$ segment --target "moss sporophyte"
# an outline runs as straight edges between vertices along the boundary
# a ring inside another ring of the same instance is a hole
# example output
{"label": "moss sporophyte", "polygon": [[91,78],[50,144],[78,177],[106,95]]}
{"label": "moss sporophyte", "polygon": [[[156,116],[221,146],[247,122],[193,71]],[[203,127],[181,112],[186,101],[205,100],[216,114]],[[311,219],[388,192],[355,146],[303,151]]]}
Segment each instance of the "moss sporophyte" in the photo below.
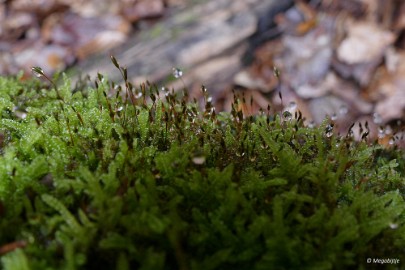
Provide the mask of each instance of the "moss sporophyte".
{"label": "moss sporophyte", "polygon": [[[216,112],[204,86],[204,103],[202,110],[196,101],[189,102],[187,92],[182,95],[166,88],[162,90],[147,82],[136,88],[129,82],[126,68],[121,67],[116,59],[112,57],[113,62],[124,78],[124,87],[110,82],[106,76],[99,74],[94,84],[82,82],[80,88],[72,88],[66,75],[58,82],[46,79],[50,85],[37,80],[21,82],[18,77],[0,78],[0,260],[2,269],[345,269],[350,268],[369,269],[380,265],[367,260],[398,262],[387,266],[396,269],[404,268],[405,256],[404,151],[393,147],[385,148],[370,141],[364,128],[361,141],[354,141],[351,129],[346,136],[335,136],[333,121],[327,118],[319,127],[308,127],[294,105],[288,106],[288,114],[271,114],[269,108],[254,116],[248,116],[241,111],[247,101],[236,95],[230,113]],[[41,68],[35,68],[34,72],[44,75]],[[25,118],[17,112],[25,112]]]}

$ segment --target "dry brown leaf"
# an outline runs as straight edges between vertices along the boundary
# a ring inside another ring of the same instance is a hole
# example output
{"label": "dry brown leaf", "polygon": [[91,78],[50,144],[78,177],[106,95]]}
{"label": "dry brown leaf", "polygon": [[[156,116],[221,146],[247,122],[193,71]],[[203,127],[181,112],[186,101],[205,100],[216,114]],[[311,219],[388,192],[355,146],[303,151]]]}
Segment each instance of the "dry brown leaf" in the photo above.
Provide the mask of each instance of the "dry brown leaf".
{"label": "dry brown leaf", "polygon": [[316,27],[317,23],[318,22],[316,18],[312,18],[312,19],[306,21],[298,24],[295,29],[297,34],[299,35],[303,35],[307,33]]}
{"label": "dry brown leaf", "polygon": [[25,33],[31,28],[37,27],[36,19],[34,14],[26,12],[12,11],[7,17],[3,15],[0,21],[0,37],[2,41],[13,41],[20,38]]}
{"label": "dry brown leaf", "polygon": [[361,2],[370,1],[375,1],[373,0],[361,0],[357,1],[351,0],[330,0],[328,1],[322,1],[321,5],[323,10],[334,13],[338,13],[343,12],[353,17],[357,18],[363,16],[367,9],[367,4]]}
{"label": "dry brown leaf", "polygon": [[68,10],[69,5],[61,1],[53,0],[14,0],[10,2],[10,9],[14,11],[22,11],[30,13],[35,14],[41,18],[45,17],[54,12],[59,12]]}
{"label": "dry brown leaf", "polygon": [[333,88],[337,87],[338,83],[338,79],[334,73],[330,72],[326,75],[325,79],[316,84],[317,85],[304,84],[296,88],[296,91],[299,96],[306,99],[311,98],[315,98],[323,96],[330,92]]}
{"label": "dry brown leaf", "polygon": [[58,1],[63,2],[69,6],[71,11],[80,16],[85,18],[89,18],[102,17],[106,15],[118,15],[122,5],[122,1],[100,0],[60,0]]}
{"label": "dry brown leaf", "polygon": [[366,22],[352,22],[348,24],[348,34],[347,38],[343,40],[337,50],[338,59],[343,62],[349,64],[357,64],[370,62],[376,59],[381,59],[385,51],[389,45],[392,45],[395,40],[395,35],[388,31],[384,30],[377,25]]}
{"label": "dry brown leaf", "polygon": [[46,74],[51,74],[56,71],[60,71],[64,69],[67,65],[72,64],[75,59],[70,49],[55,44],[47,45],[40,43],[36,43],[35,45],[21,52],[17,52],[14,54],[15,60],[18,66],[29,72],[31,66],[41,66]]}
{"label": "dry brown leaf", "polygon": [[74,48],[75,54],[81,59],[86,57],[95,52],[101,52],[123,43],[126,39],[131,27],[127,21],[118,16],[111,15],[95,18],[84,18],[77,15],[77,14],[68,13],[61,15],[49,16],[44,22],[42,33],[45,41],[65,46],[70,48]]}
{"label": "dry brown leaf", "polygon": [[381,117],[384,122],[387,122],[394,119],[404,119],[405,103],[405,52],[401,51],[396,53],[392,51],[393,56],[390,57],[396,57],[396,65],[392,66],[391,67],[390,71],[385,67],[380,68],[379,75],[369,90],[371,95],[376,98],[378,98],[375,110]]}
{"label": "dry brown leaf", "polygon": [[273,88],[269,88],[263,80],[262,78],[254,78],[248,71],[244,70],[237,73],[234,78],[234,83],[237,85],[247,89],[257,89],[262,91],[263,92],[269,92]]}
{"label": "dry brown leaf", "polygon": [[305,20],[301,22],[296,26],[295,30],[298,35],[303,35],[315,28],[318,22],[317,17],[317,12],[308,4],[302,1],[297,1],[296,4],[297,8],[303,16]]}
{"label": "dry brown leaf", "polygon": [[295,89],[304,85],[314,85],[323,80],[326,75],[329,71],[330,64],[332,56],[331,39],[328,33],[320,31],[312,31],[306,35],[301,37],[285,36],[282,39],[286,49],[285,53],[282,57],[275,59],[276,67],[283,66],[284,77],[289,84]]}
{"label": "dry brown leaf", "polygon": [[348,106],[346,102],[341,99],[331,95],[327,95],[329,96],[325,96],[318,98],[313,99],[308,102],[310,111],[312,116],[312,120],[314,120],[316,124],[319,124],[327,117],[331,118],[334,115],[339,115],[339,112],[342,106]]}
{"label": "dry brown leaf", "polygon": [[404,30],[405,28],[405,3],[402,3],[398,13],[396,22],[394,24],[394,29],[397,31]]}
{"label": "dry brown leaf", "polygon": [[[379,3],[377,3],[381,0],[360,0],[358,1],[362,3],[362,5],[367,7],[366,10],[366,19],[367,21],[376,22],[378,21],[378,17]],[[352,0],[348,0],[350,1]]]}
{"label": "dry brown leaf", "polygon": [[123,6],[121,11],[126,19],[127,19],[133,23],[143,19],[153,18],[162,16],[164,11],[164,5],[162,1],[160,0],[150,0],[146,1],[140,1],[133,3],[132,4]]}

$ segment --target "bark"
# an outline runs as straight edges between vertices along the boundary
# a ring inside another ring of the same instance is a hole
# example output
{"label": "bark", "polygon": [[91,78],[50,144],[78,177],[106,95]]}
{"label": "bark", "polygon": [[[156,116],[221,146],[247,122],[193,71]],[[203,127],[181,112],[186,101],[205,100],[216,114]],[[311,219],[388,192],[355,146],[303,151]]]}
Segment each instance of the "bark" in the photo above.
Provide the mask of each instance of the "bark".
{"label": "bark", "polygon": [[[128,75],[135,85],[146,80],[162,84],[172,80],[171,72],[173,67],[180,67],[184,72],[182,79],[174,82],[176,88],[182,88],[184,83],[187,87],[204,84],[212,92],[219,92],[232,81],[233,77],[241,68],[242,64],[241,59],[258,44],[266,38],[266,33],[272,27],[274,15],[283,11],[293,4],[293,0],[215,0],[196,4],[163,19],[150,29],[133,36],[125,45],[112,52],[121,65],[128,67]],[[79,69],[88,74],[94,79],[98,72],[106,74],[114,81],[121,81],[120,74],[112,64],[109,55],[101,54],[79,65]]]}

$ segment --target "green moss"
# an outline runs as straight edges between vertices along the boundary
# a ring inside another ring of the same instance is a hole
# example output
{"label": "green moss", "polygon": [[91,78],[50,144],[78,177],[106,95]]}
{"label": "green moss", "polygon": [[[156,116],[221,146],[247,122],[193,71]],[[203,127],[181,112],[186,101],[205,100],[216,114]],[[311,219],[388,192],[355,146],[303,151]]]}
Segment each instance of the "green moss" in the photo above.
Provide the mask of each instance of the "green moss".
{"label": "green moss", "polygon": [[[267,113],[253,117],[246,117],[237,109],[240,102],[236,97],[231,113],[216,114],[207,100],[204,110],[199,110],[197,104],[170,92],[159,93],[156,87],[146,84],[135,90],[129,83],[123,91],[100,75],[95,87],[73,91],[66,76],[57,90],[35,82],[21,82],[16,78],[0,78],[1,141],[0,174],[0,247],[15,243],[21,248],[3,251],[1,262],[3,269],[331,269],[356,268],[367,269],[380,265],[367,264],[366,258],[395,258],[405,262],[404,152],[394,148],[384,149],[378,145],[352,141],[351,137],[325,136],[328,119],[318,128],[306,127],[299,115],[288,121]],[[27,111],[25,118],[16,112],[16,108]],[[125,78],[127,72],[115,63]],[[107,94],[114,87],[118,94]]]}

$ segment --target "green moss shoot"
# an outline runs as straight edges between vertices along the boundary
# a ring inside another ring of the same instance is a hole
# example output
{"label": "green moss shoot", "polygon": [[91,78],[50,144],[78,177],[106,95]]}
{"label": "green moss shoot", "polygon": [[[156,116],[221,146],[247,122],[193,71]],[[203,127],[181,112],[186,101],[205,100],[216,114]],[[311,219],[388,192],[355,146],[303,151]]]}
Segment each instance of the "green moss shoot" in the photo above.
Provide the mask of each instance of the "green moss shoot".
{"label": "green moss shoot", "polygon": [[185,95],[180,96],[171,91],[163,91],[147,83],[135,88],[127,80],[126,70],[113,57],[113,62],[125,78],[125,90],[99,74],[94,87],[73,88],[65,76],[60,84],[49,87],[37,81],[22,82],[17,78],[0,78],[0,264],[3,269],[303,269],[368,269],[382,265],[367,263],[367,258],[400,259],[399,264],[387,265],[393,269],[405,267],[405,209],[404,198],[405,163],[404,152],[395,148],[386,149],[375,143],[357,142],[350,136],[330,136],[331,121],[327,119],[317,128],[306,127],[299,113],[287,119],[267,112],[247,117],[238,109],[241,102],[236,96],[230,113],[217,113],[207,97],[203,110]]}

